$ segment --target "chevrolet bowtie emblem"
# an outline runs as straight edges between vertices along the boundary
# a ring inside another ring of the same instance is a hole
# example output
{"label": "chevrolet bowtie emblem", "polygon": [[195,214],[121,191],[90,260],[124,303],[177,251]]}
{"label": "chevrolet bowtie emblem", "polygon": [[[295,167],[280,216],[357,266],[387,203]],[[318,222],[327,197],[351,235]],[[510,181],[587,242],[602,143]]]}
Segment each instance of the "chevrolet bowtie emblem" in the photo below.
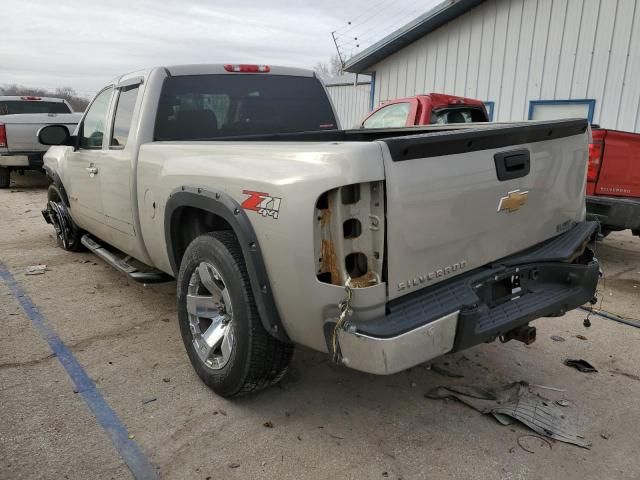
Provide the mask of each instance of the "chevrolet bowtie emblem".
{"label": "chevrolet bowtie emblem", "polygon": [[527,201],[528,197],[528,191],[521,192],[520,190],[509,191],[507,196],[501,198],[499,202],[498,208],[498,212],[505,210],[511,213],[516,211],[522,207]]}

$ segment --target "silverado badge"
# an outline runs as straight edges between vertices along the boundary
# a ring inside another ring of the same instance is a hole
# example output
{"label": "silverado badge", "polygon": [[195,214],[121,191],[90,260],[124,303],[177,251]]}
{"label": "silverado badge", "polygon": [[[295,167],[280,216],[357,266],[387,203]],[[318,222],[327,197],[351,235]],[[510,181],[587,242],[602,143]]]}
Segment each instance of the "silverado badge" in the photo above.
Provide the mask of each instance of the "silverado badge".
{"label": "silverado badge", "polygon": [[497,211],[498,212],[505,210],[511,213],[516,211],[522,207],[527,201],[528,197],[528,191],[521,192],[520,189],[508,192],[508,195],[500,199]]}

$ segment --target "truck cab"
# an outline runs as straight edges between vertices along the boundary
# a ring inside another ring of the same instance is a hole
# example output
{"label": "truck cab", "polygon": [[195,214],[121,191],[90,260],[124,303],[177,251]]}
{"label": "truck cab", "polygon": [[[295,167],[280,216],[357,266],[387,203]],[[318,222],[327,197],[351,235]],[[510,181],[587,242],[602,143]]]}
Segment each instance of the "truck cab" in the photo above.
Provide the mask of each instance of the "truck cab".
{"label": "truck cab", "polygon": [[365,117],[361,123],[360,128],[393,128],[437,124],[435,125],[467,123],[489,122],[487,111],[482,101],[474,99],[435,93],[421,95],[393,100],[384,103]]}

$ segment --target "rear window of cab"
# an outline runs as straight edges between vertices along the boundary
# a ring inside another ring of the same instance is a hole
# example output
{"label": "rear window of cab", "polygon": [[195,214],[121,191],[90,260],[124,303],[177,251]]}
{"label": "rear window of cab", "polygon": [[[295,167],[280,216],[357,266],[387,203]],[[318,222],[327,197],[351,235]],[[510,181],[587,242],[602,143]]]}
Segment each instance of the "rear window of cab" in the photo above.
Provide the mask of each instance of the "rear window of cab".
{"label": "rear window of cab", "polygon": [[320,81],[314,77],[254,74],[213,74],[169,77],[165,79],[160,98],[154,133],[155,140],[203,140],[237,136],[303,132],[336,129],[337,123],[328,97]]}
{"label": "rear window of cab", "polygon": [[44,113],[60,114],[71,113],[71,111],[65,103],[61,102],[54,102],[30,100],[5,100],[0,102],[0,115],[21,114]]}

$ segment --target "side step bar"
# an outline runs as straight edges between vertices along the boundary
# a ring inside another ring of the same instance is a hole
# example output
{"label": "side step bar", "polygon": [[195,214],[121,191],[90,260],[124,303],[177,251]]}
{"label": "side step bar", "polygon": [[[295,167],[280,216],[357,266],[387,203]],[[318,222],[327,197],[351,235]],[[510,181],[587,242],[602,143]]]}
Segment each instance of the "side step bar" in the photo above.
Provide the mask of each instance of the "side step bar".
{"label": "side step bar", "polygon": [[81,239],[81,243],[88,249],[107,263],[127,275],[133,280],[142,283],[150,284],[155,283],[161,283],[171,281],[172,277],[163,272],[156,270],[145,272],[140,271],[125,261],[114,254],[86,233]]}

